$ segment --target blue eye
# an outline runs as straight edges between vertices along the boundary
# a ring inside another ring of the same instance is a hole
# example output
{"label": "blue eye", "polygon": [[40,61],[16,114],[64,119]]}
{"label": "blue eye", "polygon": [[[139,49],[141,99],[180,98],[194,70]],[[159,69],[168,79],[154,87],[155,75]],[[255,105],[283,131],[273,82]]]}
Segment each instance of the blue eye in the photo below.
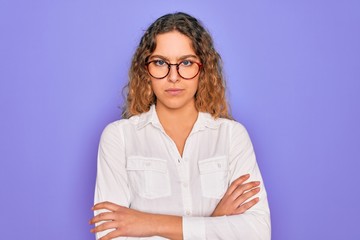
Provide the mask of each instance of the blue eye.
{"label": "blue eye", "polygon": [[163,60],[154,60],[155,65],[158,66],[162,66],[166,65],[166,62]]}
{"label": "blue eye", "polygon": [[181,62],[181,65],[186,66],[190,66],[194,63],[193,62],[189,60],[185,60]]}

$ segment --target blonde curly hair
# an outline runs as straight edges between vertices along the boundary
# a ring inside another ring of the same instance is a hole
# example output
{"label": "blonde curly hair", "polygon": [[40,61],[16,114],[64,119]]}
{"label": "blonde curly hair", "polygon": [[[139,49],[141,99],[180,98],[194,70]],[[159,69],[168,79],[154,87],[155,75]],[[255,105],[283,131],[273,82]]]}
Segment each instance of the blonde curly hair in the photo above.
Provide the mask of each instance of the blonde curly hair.
{"label": "blonde curly hair", "polygon": [[195,95],[195,106],[198,111],[210,113],[215,118],[221,117],[231,119],[225,93],[225,82],[222,71],[222,64],[221,57],[215,49],[211,36],[197,19],[185,13],[179,12],[177,13],[164,15],[151,24],[141,39],[133,58],[129,72],[129,82],[124,88],[127,93],[127,98],[124,104],[122,114],[123,118],[128,118],[135,115],[149,111],[151,105],[156,103],[156,97],[151,88],[150,80],[150,76],[146,69],[146,64],[149,57],[154,51],[156,47],[156,36],[159,34],[170,32],[175,30],[185,35],[191,39],[194,51],[199,58],[203,66],[200,73],[199,78],[198,90]]}

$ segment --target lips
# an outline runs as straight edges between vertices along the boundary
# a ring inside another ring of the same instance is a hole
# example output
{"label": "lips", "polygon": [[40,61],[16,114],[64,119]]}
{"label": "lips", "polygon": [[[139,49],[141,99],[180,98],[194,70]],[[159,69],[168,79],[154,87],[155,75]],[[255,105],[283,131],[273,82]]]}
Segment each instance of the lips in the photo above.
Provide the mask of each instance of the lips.
{"label": "lips", "polygon": [[185,90],[178,88],[168,88],[170,89],[166,89],[165,92],[173,96],[175,96],[180,94]]}

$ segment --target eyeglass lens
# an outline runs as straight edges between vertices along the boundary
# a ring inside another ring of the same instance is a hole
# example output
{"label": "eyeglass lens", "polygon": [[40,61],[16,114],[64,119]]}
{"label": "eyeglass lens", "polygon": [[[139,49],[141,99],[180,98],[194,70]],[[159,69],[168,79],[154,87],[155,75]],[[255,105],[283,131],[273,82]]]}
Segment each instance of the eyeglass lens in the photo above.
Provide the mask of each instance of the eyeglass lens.
{"label": "eyeglass lens", "polygon": [[177,64],[170,64],[162,60],[153,60],[155,61],[148,62],[147,67],[148,71],[152,77],[159,79],[165,78],[169,73],[171,68],[171,66],[175,66],[179,75],[183,78],[186,79],[191,79],[195,77],[199,73],[201,64],[187,60],[181,62]]}

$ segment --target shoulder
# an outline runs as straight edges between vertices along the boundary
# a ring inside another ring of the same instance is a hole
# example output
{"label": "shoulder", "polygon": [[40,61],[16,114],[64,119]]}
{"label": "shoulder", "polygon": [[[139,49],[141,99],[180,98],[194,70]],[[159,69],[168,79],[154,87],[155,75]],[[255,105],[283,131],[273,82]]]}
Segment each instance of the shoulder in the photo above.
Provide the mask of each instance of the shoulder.
{"label": "shoulder", "polygon": [[121,119],[112,122],[106,125],[102,132],[102,138],[105,137],[115,137],[121,135],[123,131],[133,125],[134,125],[131,120],[132,119]]}
{"label": "shoulder", "polygon": [[150,115],[149,112],[148,112],[137,115],[135,115],[127,119],[120,119],[107,124],[102,133],[102,135],[120,135],[125,132],[131,131],[137,129],[143,125],[147,123],[147,119],[148,119]]}
{"label": "shoulder", "polygon": [[230,130],[230,131],[239,133],[243,133],[247,132],[246,128],[245,127],[242,123],[238,122],[235,120],[224,118],[215,118],[211,117],[207,119],[211,119],[209,122],[209,124],[215,127],[225,128]]}
{"label": "shoulder", "polygon": [[121,119],[112,122],[106,125],[106,126],[103,131],[103,133],[114,132],[116,132],[120,130],[126,126],[129,125],[129,119]]}
{"label": "shoulder", "polygon": [[218,122],[220,131],[225,131],[228,136],[231,140],[232,143],[236,143],[240,142],[242,143],[251,142],[251,140],[248,132],[245,126],[241,123],[235,120],[228,119],[222,118],[217,118],[219,119],[214,119],[215,122]]}

